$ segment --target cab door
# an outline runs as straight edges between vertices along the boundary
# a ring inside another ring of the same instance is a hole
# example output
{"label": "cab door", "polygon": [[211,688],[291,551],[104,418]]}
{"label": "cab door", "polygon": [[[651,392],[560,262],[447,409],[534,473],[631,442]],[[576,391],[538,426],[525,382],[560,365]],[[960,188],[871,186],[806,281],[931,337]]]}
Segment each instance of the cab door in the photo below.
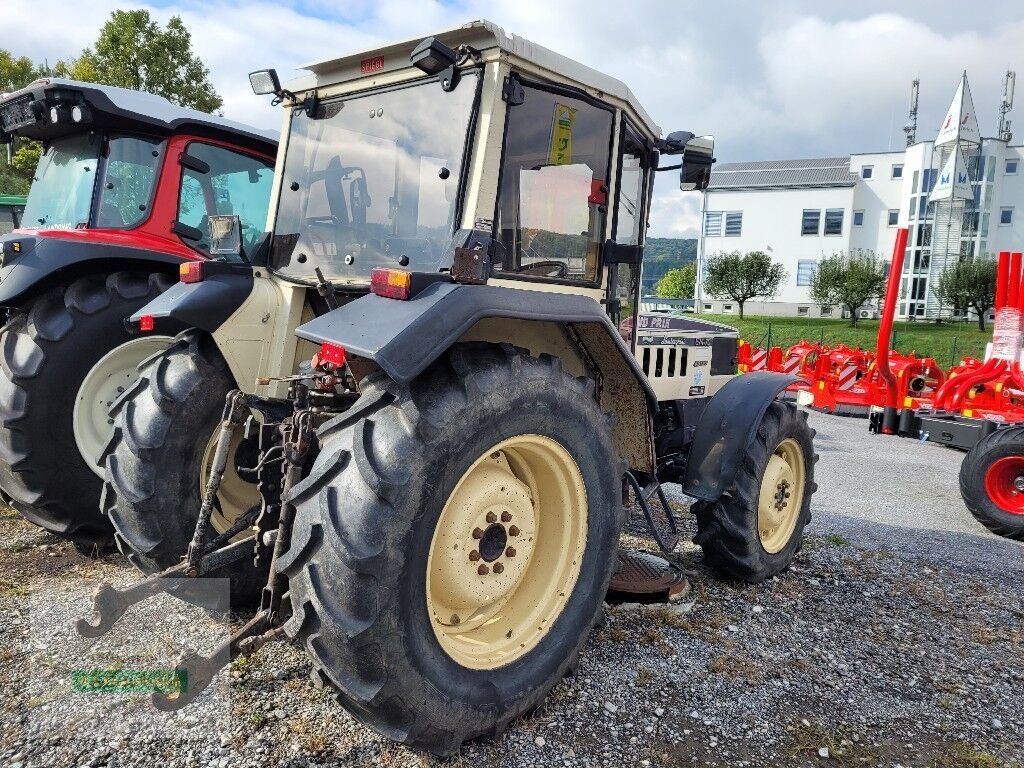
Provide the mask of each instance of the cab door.
{"label": "cab door", "polygon": [[643,247],[646,232],[651,169],[650,164],[651,153],[641,135],[623,115],[619,144],[618,180],[613,218],[613,234],[607,252],[609,267],[608,295],[606,302],[611,320],[630,349],[634,348],[636,317],[638,310]]}

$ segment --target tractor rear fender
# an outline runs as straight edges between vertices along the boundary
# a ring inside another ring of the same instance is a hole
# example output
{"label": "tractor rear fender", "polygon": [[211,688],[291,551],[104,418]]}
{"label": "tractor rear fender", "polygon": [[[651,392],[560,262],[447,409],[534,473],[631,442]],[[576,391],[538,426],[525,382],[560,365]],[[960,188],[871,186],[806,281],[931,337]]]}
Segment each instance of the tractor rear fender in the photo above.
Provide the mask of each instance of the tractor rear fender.
{"label": "tractor rear fender", "polygon": [[170,325],[190,327],[213,333],[236,311],[252,291],[254,281],[252,268],[247,265],[234,266],[204,261],[204,280],[189,283],[179,282],[131,316],[130,322],[137,323],[144,316],[153,317],[154,331],[160,333],[162,325]]}
{"label": "tractor rear fender", "polygon": [[67,283],[85,275],[135,269],[176,275],[182,257],[154,250],[121,245],[98,244],[42,235],[17,233],[0,238],[2,254],[0,270],[0,306],[16,306],[56,284]]}
{"label": "tractor rear fender", "polygon": [[298,327],[296,335],[315,344],[329,342],[343,346],[350,355],[371,360],[399,384],[407,384],[457,342],[475,340],[504,342],[525,348],[535,355],[546,353],[559,357],[565,369],[574,375],[591,377],[596,383],[596,398],[603,411],[616,415],[613,428],[618,450],[634,470],[654,472],[652,417],[658,404],[647,379],[600,305],[590,297],[503,287],[433,283],[410,300],[403,301],[367,295]]}
{"label": "tractor rear fender", "polygon": [[759,424],[770,403],[789,385],[802,379],[795,376],[768,372],[755,372],[733,378],[711,398],[696,425],[695,436],[689,452],[683,489],[686,494],[705,501],[716,501],[733,483],[740,460],[756,435]]}

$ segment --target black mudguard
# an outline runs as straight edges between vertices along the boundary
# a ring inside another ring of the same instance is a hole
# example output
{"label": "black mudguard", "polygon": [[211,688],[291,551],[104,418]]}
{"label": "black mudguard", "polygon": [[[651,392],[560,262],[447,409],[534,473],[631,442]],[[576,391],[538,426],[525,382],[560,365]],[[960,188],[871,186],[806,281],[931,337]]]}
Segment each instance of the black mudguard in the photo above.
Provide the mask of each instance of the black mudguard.
{"label": "black mudguard", "polygon": [[343,346],[351,354],[373,360],[396,382],[405,385],[423,371],[476,323],[483,318],[496,317],[575,324],[599,324],[615,342],[622,356],[644,390],[650,414],[656,411],[657,401],[649,382],[631,352],[625,345],[600,304],[586,296],[482,285],[463,285],[452,283],[434,283],[406,302],[369,294],[309,322],[295,330],[299,337],[318,344],[330,342]]}
{"label": "black mudguard", "polygon": [[169,265],[177,265],[183,261],[180,257],[140,248],[90,242],[16,232],[0,238],[0,248],[3,256],[0,271],[0,306],[16,305],[37,286],[46,281],[56,273],[73,268],[91,261],[101,261],[108,265],[122,261],[126,263],[117,269],[131,268],[133,262],[143,264],[148,263],[159,267],[161,271],[167,271]]}
{"label": "black mudguard", "polygon": [[694,441],[691,445],[685,475],[683,489],[686,494],[705,501],[716,501],[732,484],[738,468],[738,461],[755,437],[757,428],[769,405],[786,387],[800,379],[795,376],[766,372],[757,372],[735,377],[712,397],[697,423]]}
{"label": "black mudguard", "polygon": [[245,265],[228,265],[211,262],[204,262],[205,275],[203,281],[192,283],[177,283],[131,316],[129,322],[136,325],[143,316],[153,317],[154,323],[153,331],[159,333],[163,327],[194,328],[213,333],[235,312],[252,292],[254,279],[252,267]]}

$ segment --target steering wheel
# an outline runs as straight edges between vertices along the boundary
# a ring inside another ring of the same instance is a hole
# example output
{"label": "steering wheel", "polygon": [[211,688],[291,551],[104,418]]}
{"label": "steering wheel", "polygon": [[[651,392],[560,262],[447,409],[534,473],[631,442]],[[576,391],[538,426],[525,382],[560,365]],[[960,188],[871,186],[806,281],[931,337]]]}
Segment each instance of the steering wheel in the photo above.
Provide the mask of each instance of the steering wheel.
{"label": "steering wheel", "polygon": [[568,276],[568,271],[566,263],[558,261],[549,260],[547,261],[540,261],[521,267],[515,271],[518,274],[535,274],[539,276],[564,278]]}

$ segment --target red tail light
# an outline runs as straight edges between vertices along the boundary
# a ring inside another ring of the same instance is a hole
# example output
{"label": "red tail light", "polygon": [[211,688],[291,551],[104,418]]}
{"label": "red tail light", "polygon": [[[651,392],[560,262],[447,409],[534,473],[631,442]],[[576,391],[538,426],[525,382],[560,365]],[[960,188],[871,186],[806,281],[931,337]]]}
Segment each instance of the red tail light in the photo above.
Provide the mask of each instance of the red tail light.
{"label": "red tail light", "polygon": [[371,270],[371,292],[382,297],[403,300],[408,300],[411,296],[411,273],[400,270],[379,268]]}
{"label": "red tail light", "polygon": [[183,262],[179,268],[179,278],[182,283],[196,283],[201,282],[204,278],[204,264],[199,261]]}
{"label": "red tail light", "polygon": [[342,346],[326,342],[322,344],[318,357],[320,363],[328,363],[337,367],[343,367],[346,361],[346,349]]}
{"label": "red tail light", "polygon": [[139,330],[142,332],[149,332],[153,331],[155,326],[154,317],[150,315],[145,315],[140,318],[139,323]]}

